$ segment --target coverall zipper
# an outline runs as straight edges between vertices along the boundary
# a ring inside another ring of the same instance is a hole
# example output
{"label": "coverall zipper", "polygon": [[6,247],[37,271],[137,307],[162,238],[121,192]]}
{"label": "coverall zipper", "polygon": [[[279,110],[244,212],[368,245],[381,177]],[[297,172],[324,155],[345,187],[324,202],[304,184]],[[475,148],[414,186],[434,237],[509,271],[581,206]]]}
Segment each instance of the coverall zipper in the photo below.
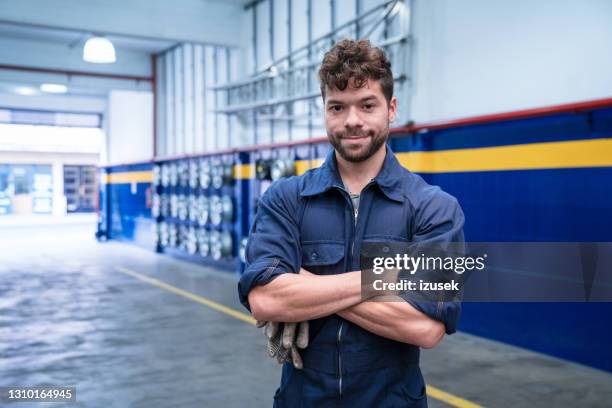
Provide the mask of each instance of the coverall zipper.
{"label": "coverall zipper", "polygon": [[[354,247],[357,224],[358,216],[359,212],[359,208],[361,204],[361,198],[356,209],[354,205],[349,193],[345,188],[338,187],[347,194],[354,216],[353,232],[351,246],[350,263],[352,261],[354,254]],[[338,347],[338,353],[339,385],[339,396],[342,397],[342,369],[341,346],[341,341],[343,325],[343,321],[341,321],[339,327],[337,339]],[[372,179],[362,190],[360,194],[361,194],[373,183]]]}
{"label": "coverall zipper", "polygon": [[341,338],[343,326],[343,321],[341,321],[339,328],[337,342],[338,340],[338,357],[339,379],[339,396],[342,396],[342,369],[341,348]]}

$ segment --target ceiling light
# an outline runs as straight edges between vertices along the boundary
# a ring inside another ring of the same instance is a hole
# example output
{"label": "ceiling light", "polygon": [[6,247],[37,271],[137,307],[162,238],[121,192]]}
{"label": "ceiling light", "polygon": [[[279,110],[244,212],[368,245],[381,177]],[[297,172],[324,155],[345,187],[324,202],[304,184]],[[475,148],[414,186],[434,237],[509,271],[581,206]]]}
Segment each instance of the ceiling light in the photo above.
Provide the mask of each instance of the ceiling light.
{"label": "ceiling light", "polygon": [[15,90],[15,92],[21,95],[28,96],[34,95],[37,93],[36,90],[30,87],[16,87]]}
{"label": "ceiling light", "polygon": [[67,92],[67,85],[49,83],[45,83],[41,85],[40,86],[40,90],[47,93],[51,93],[62,94]]}
{"label": "ceiling light", "polygon": [[92,37],[87,40],[83,49],[83,60],[92,63],[112,63],[116,62],[116,58],[115,49],[112,43],[107,38],[101,37]]}

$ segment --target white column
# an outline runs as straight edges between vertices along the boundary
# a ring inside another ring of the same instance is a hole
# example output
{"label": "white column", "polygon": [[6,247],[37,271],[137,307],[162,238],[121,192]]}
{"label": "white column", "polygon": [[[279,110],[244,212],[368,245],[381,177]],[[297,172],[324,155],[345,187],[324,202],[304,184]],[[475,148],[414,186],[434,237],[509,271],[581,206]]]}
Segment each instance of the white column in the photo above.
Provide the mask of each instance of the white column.
{"label": "white column", "polygon": [[54,160],[52,166],[53,190],[53,215],[60,216],[66,215],[66,199],[64,195],[64,184],[63,165],[62,161],[58,160]]}

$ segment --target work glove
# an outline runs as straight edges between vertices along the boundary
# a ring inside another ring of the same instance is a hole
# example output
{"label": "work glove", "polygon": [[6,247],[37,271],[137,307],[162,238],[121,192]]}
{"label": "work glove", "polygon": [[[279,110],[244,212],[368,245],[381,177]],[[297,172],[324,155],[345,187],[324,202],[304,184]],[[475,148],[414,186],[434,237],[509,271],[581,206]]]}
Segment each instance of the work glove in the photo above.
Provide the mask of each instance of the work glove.
{"label": "work glove", "polygon": [[309,333],[309,325],[308,321],[297,323],[283,323],[279,322],[257,321],[257,327],[263,328],[264,333],[268,341],[267,348],[268,354],[271,358],[275,357],[280,365],[290,360],[296,369],[303,369],[303,363],[297,348],[302,349],[308,347]]}

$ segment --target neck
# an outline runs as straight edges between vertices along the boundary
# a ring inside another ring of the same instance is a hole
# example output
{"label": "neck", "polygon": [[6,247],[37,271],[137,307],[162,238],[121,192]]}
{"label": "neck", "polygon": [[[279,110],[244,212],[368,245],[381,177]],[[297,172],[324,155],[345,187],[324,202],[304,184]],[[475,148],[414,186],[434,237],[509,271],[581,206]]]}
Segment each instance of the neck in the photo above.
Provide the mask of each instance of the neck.
{"label": "neck", "polygon": [[335,155],[339,173],[342,180],[346,187],[354,194],[359,194],[364,187],[375,177],[378,175],[383,165],[386,153],[386,144],[384,144],[376,153],[366,160],[361,162],[351,162],[344,159],[336,152]]}

